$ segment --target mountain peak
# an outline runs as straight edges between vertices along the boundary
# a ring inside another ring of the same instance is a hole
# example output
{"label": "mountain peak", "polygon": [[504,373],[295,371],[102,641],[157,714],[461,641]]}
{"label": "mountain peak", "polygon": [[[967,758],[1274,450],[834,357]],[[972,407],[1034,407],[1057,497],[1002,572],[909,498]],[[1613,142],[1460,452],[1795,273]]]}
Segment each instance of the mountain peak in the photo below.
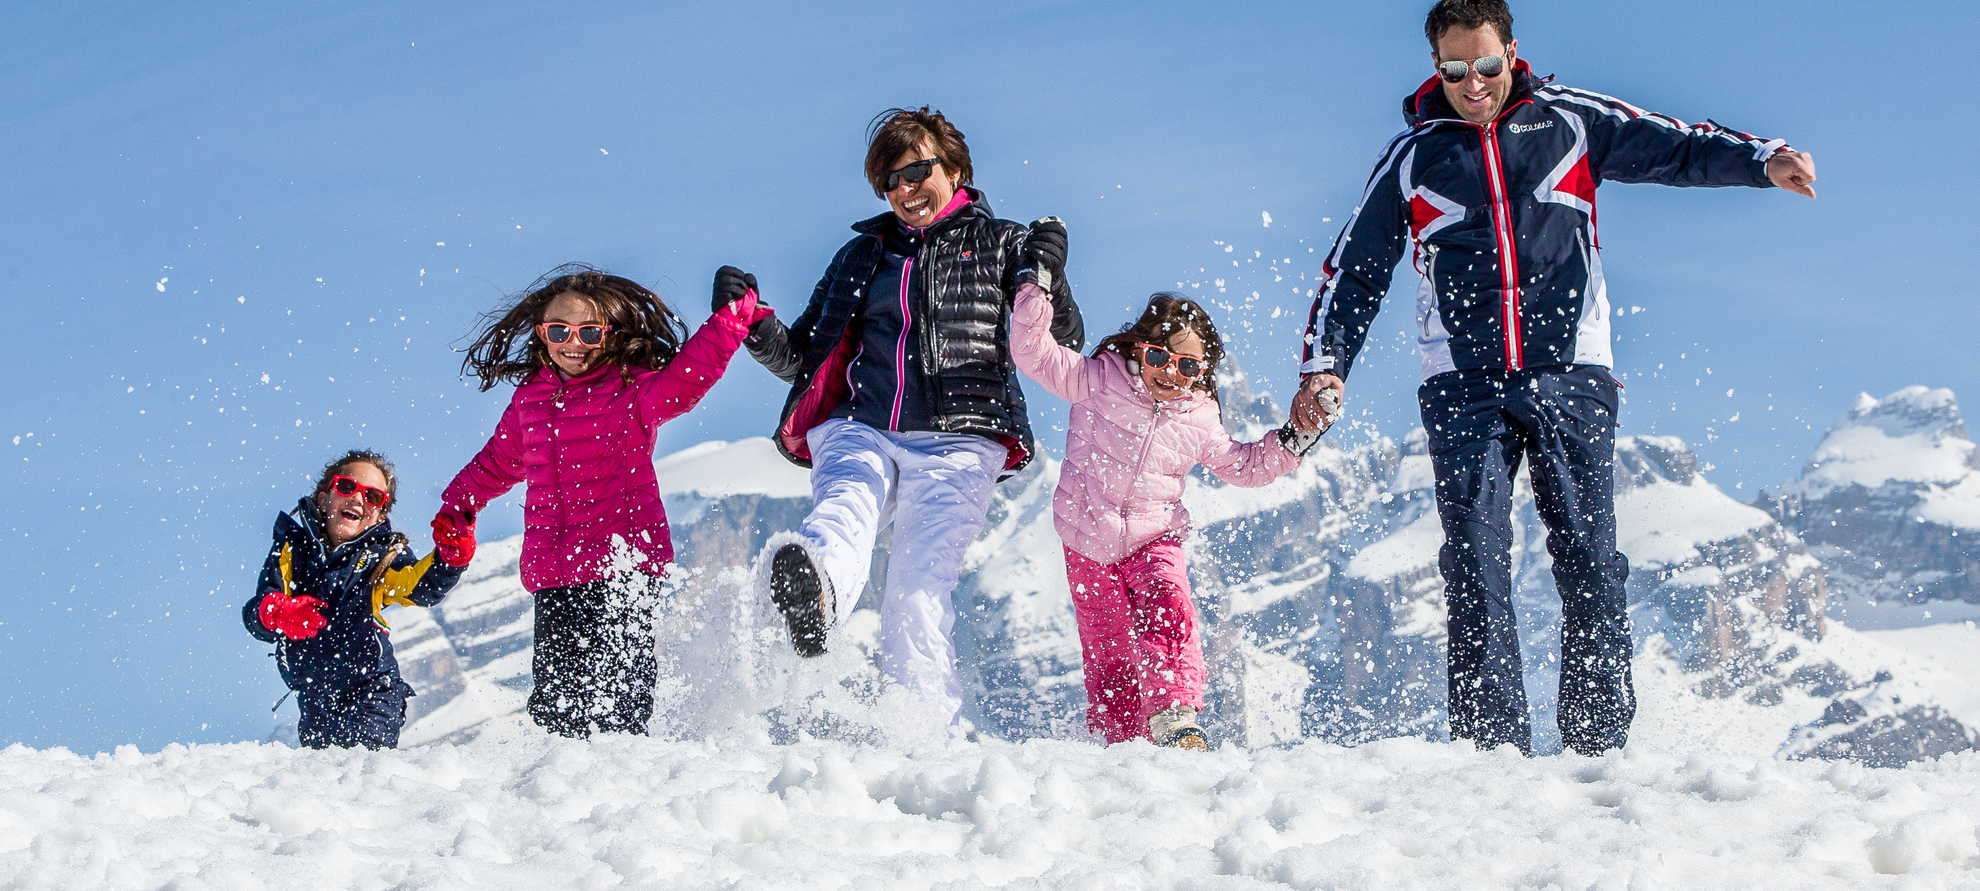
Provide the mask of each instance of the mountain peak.
{"label": "mountain peak", "polygon": [[1952,485],[1980,468],[1980,461],[1951,389],[1913,386],[1892,393],[1880,400],[1863,393],[1827,433],[1805,466],[1801,480],[1791,485],[1802,498],[1815,499],[1855,485],[1873,491],[1890,484]]}

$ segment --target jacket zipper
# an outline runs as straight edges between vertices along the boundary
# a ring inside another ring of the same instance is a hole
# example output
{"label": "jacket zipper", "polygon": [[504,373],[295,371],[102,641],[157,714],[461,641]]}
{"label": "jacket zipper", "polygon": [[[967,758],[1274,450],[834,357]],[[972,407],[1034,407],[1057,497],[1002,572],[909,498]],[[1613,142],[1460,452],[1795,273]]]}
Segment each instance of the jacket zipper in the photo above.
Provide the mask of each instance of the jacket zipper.
{"label": "jacket zipper", "polygon": [[[1136,488],[1141,479],[1148,450],[1163,412],[1163,403],[1157,401],[1152,408],[1150,424],[1143,438],[1134,469],[1129,478],[1130,490]],[[1124,501],[1119,510],[1121,521],[1121,538],[1120,547],[1123,551],[1127,548],[1129,534],[1127,522],[1130,511],[1129,505]]]}
{"label": "jacket zipper", "polygon": [[897,340],[897,350],[896,361],[897,383],[890,421],[890,431],[898,432],[904,394],[906,372],[905,367],[907,342],[912,322],[912,317],[909,300],[911,277],[914,267],[914,257],[905,257],[900,279],[900,292],[899,297],[902,322],[901,332]]}
{"label": "jacket zipper", "polygon": [[1524,366],[1519,324],[1519,278],[1509,199],[1506,192],[1502,159],[1496,137],[1496,121],[1479,127],[1488,182],[1491,191],[1493,220],[1499,243],[1503,294],[1502,314],[1505,333],[1507,371],[1518,371]]}

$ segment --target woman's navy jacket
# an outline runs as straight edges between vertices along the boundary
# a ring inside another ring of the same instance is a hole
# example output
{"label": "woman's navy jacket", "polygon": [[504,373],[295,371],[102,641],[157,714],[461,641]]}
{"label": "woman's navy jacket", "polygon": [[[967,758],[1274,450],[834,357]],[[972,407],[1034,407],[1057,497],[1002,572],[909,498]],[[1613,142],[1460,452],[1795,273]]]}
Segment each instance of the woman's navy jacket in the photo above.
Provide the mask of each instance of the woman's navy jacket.
{"label": "woman's navy jacket", "polygon": [[[387,632],[373,624],[373,588],[380,561],[391,559],[391,569],[410,569],[420,562],[403,536],[393,530],[388,518],[335,549],[328,548],[323,535],[324,519],[312,498],[304,497],[294,510],[277,516],[272,545],[254,594],[242,610],[246,629],[259,640],[277,644],[277,659],[284,682],[299,693],[340,693],[380,682],[398,683],[398,668]],[[282,589],[281,554],[285,544],[291,549],[291,595],[309,595],[322,600],[327,626],[312,637],[293,641],[261,624],[257,606],[264,595]],[[434,559],[406,596],[416,605],[429,606],[439,601],[454,586],[464,570]]]}

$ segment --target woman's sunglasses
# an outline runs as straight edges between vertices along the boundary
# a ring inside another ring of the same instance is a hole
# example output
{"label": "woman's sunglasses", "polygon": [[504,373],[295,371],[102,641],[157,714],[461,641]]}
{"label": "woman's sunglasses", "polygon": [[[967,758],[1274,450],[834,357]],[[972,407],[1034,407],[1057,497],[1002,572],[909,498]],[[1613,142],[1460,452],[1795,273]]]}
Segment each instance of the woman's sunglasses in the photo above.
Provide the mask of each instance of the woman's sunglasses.
{"label": "woman's sunglasses", "polygon": [[582,325],[576,326],[560,323],[542,323],[537,326],[538,336],[549,344],[561,345],[570,341],[574,335],[579,343],[588,346],[596,346],[601,344],[606,334],[611,330],[611,326],[603,325]]}
{"label": "woman's sunglasses", "polygon": [[1488,79],[1495,78],[1505,71],[1507,66],[1506,57],[1499,55],[1490,55],[1468,62],[1456,60],[1445,62],[1438,65],[1438,70],[1443,80],[1449,83],[1458,83],[1464,81],[1474,70],[1481,78]]}
{"label": "woman's sunglasses", "polygon": [[1206,369],[1206,363],[1197,357],[1177,354],[1168,349],[1148,343],[1139,343],[1140,361],[1145,367],[1155,370],[1167,369],[1173,364],[1175,374],[1190,380],[1198,378]]}
{"label": "woman's sunglasses", "polygon": [[342,475],[335,475],[330,479],[329,490],[340,496],[349,497],[361,492],[364,503],[375,508],[381,508],[389,502],[391,496],[387,491],[362,484],[349,477]]}
{"label": "woman's sunglasses", "polygon": [[931,175],[934,165],[941,163],[941,158],[931,158],[912,163],[890,173],[886,181],[886,191],[890,192],[898,188],[900,182],[904,180],[910,183],[920,183],[924,181]]}

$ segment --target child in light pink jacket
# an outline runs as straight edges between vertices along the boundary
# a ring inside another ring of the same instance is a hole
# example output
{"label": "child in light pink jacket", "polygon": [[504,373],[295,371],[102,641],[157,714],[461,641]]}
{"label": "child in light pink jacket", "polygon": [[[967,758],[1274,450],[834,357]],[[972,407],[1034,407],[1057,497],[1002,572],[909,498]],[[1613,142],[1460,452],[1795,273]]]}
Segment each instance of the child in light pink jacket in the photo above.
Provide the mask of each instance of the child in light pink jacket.
{"label": "child in light pink jacket", "polygon": [[1235,443],[1223,429],[1213,373],[1224,352],[1215,327],[1202,307],[1178,294],[1157,293],[1134,324],[1100,342],[1089,358],[1057,344],[1051,336],[1052,305],[1047,293],[1029,285],[1019,290],[1012,318],[1012,352],[1019,369],[1072,405],[1066,455],[1053,504],[1056,530],[1062,538],[1078,627],[1089,703],[1088,727],[1110,744],[1145,737],[1160,745],[1207,750],[1210,741],[1195,719],[1204,702],[1205,672],[1182,547],[1191,519],[1181,502],[1187,474],[1200,464],[1236,486],[1261,487],[1294,469],[1320,435],[1287,427],[1259,442]]}

